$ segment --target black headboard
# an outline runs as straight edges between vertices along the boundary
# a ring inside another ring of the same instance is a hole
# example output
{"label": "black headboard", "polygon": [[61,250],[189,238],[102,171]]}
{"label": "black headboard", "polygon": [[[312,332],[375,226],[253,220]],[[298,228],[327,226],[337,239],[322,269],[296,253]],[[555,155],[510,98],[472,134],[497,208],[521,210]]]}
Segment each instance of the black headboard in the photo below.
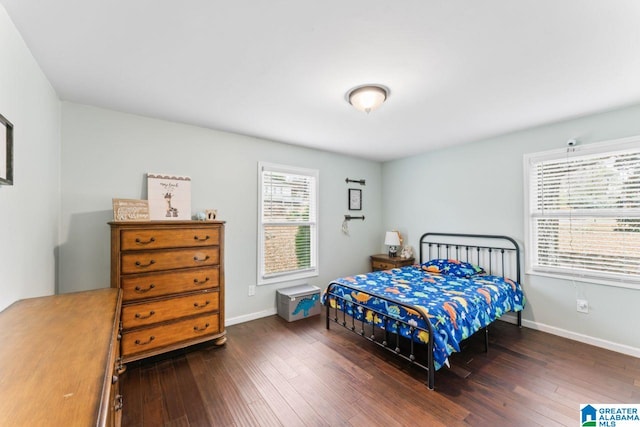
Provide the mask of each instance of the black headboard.
{"label": "black headboard", "polygon": [[511,237],[498,235],[483,235],[427,232],[421,236],[419,245],[420,263],[436,258],[456,259],[483,267],[487,273],[513,279],[521,284],[520,259],[520,248],[517,242]]}

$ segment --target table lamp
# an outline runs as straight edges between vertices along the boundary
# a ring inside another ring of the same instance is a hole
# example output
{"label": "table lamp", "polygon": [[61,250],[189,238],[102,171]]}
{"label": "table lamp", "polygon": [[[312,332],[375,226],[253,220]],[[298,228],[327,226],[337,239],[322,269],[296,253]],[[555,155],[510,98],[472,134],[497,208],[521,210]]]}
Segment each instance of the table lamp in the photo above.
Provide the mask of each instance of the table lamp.
{"label": "table lamp", "polygon": [[385,240],[384,244],[389,246],[389,254],[388,252],[389,257],[396,257],[397,255],[398,246],[400,246],[400,239],[398,233],[394,231],[387,231],[385,236]]}

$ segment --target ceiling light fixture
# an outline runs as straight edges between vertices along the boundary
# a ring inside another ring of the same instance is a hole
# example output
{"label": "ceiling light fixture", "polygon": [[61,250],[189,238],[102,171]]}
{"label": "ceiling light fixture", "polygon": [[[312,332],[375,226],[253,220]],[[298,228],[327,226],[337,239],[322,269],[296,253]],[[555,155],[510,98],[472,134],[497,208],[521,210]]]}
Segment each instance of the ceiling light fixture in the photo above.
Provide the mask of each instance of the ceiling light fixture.
{"label": "ceiling light fixture", "polygon": [[380,107],[387,98],[389,93],[388,89],[380,85],[364,85],[351,89],[347,95],[348,102],[355,108],[360,111],[368,113]]}

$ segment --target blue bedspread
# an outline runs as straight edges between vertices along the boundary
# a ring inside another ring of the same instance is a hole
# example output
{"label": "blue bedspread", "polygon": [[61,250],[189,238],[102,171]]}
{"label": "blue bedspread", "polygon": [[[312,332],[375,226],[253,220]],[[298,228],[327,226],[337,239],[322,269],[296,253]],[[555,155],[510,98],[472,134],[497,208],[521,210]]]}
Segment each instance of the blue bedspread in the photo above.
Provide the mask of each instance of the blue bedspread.
{"label": "blue bedspread", "polygon": [[[406,267],[341,278],[331,282],[339,285],[332,288],[332,294],[342,297],[347,301],[356,301],[374,310],[387,313],[388,317],[386,322],[373,312],[357,305],[348,303],[343,304],[334,298],[328,300],[334,309],[337,303],[340,309],[355,318],[407,337],[411,335],[407,327],[398,327],[394,319],[400,319],[415,327],[427,329],[423,320],[415,310],[407,309],[396,303],[402,303],[421,310],[426,314],[433,326],[434,334],[434,368],[439,369],[453,352],[460,351],[460,342],[483,328],[508,311],[521,311],[524,307],[524,297],[520,284],[507,278],[489,275],[480,275],[464,278],[430,273],[422,270],[419,265]],[[414,340],[426,343],[430,339],[427,332],[414,333]],[[358,289],[354,290],[339,286],[341,283]],[[379,295],[388,301],[370,295]],[[326,293],[323,297],[323,304],[326,299]]]}

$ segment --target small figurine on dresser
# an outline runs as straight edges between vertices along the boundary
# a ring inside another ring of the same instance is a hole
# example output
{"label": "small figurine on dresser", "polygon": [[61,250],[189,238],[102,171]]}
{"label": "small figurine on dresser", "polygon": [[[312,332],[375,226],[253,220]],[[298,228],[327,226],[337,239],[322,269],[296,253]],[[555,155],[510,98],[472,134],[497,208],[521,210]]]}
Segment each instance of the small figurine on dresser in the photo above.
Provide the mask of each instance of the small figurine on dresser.
{"label": "small figurine on dresser", "polygon": [[413,250],[411,246],[404,246],[401,251],[400,256],[400,257],[404,259],[408,259],[413,257]]}

